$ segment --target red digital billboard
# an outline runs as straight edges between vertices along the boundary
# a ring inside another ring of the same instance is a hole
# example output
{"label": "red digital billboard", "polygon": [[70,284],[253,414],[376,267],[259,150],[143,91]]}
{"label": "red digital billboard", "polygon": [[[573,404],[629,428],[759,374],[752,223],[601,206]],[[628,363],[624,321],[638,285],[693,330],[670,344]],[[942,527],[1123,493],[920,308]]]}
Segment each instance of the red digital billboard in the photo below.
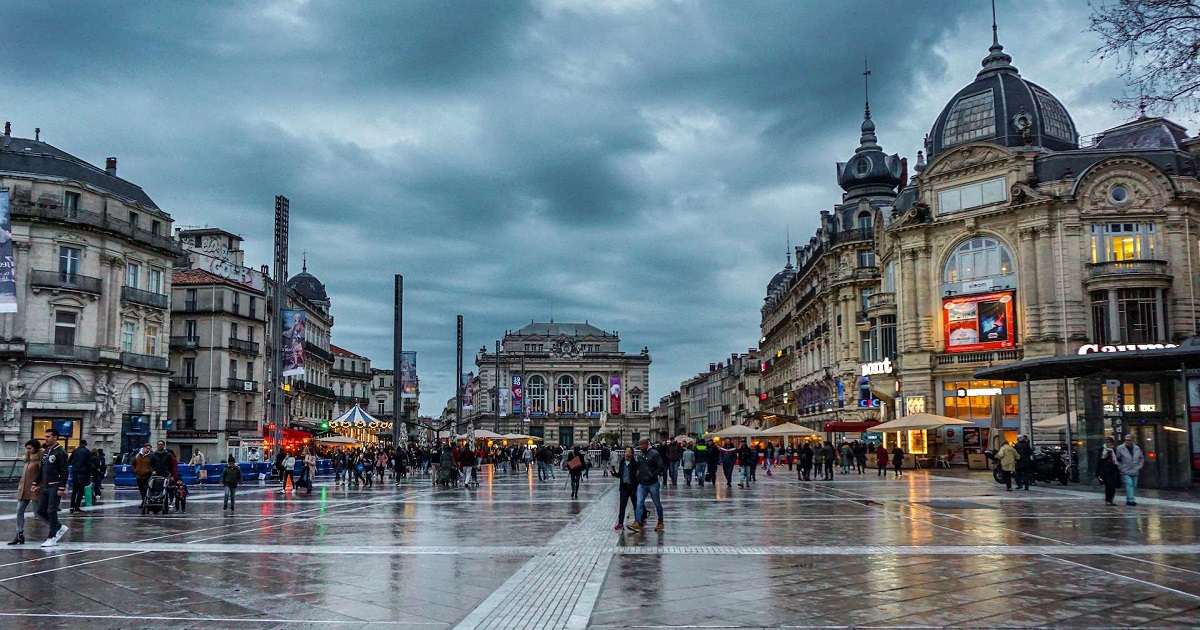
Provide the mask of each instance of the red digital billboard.
{"label": "red digital billboard", "polygon": [[943,320],[946,352],[961,352],[1011,348],[1015,347],[1015,300],[1013,291],[1006,291],[944,299],[943,304]]}

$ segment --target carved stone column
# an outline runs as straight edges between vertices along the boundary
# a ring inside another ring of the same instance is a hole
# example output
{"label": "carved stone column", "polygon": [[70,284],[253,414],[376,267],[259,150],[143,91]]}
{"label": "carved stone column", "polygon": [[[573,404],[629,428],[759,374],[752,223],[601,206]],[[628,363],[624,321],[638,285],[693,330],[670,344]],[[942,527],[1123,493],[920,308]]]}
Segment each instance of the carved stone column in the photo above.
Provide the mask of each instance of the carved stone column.
{"label": "carved stone column", "polygon": [[1053,230],[1047,226],[1038,229],[1035,249],[1036,255],[1038,294],[1040,301],[1038,311],[1038,318],[1040,337],[1046,341],[1061,337],[1060,296],[1056,286],[1058,275],[1055,260],[1056,243],[1053,236]]}
{"label": "carved stone column", "polygon": [[[18,241],[14,240],[12,244],[15,264],[14,275],[18,303],[29,304],[32,293],[29,287],[30,253],[31,248],[29,241]],[[19,338],[26,339],[26,321],[28,313],[7,314],[0,318],[0,333],[6,339]]]}
{"label": "carved stone column", "polygon": [[1034,250],[1036,246],[1035,239],[1036,231],[1032,228],[1022,228],[1019,233],[1017,277],[1018,275],[1019,300],[1025,304],[1024,323],[1023,327],[1025,335],[1023,339],[1031,340],[1040,338],[1039,312],[1040,308],[1037,258]]}
{"label": "carved stone column", "polygon": [[940,290],[936,299],[930,289],[934,286],[940,287],[940,283],[931,274],[930,248],[926,245],[914,250],[915,259],[914,264],[917,302],[916,306],[917,320],[916,325],[917,347],[924,350],[931,350],[934,345],[932,339],[932,319],[931,314],[934,310],[933,301],[940,298]]}

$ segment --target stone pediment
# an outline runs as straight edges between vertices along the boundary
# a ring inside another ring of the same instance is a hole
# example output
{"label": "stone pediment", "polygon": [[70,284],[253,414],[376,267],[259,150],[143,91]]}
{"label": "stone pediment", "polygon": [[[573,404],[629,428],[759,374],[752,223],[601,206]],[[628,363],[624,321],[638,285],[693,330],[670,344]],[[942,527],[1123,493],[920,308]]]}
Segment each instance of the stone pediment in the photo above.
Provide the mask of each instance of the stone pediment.
{"label": "stone pediment", "polygon": [[1012,153],[1004,147],[988,143],[974,143],[949,151],[938,156],[921,175],[924,180],[952,174],[961,174],[977,170],[984,170],[1003,162],[1012,157]]}
{"label": "stone pediment", "polygon": [[[1148,161],[1134,157],[1119,157],[1104,160],[1089,167],[1075,182],[1072,193],[1078,201],[1083,214],[1161,211],[1177,193],[1173,182],[1160,170]],[[1114,193],[1118,187],[1122,191],[1120,195]]]}

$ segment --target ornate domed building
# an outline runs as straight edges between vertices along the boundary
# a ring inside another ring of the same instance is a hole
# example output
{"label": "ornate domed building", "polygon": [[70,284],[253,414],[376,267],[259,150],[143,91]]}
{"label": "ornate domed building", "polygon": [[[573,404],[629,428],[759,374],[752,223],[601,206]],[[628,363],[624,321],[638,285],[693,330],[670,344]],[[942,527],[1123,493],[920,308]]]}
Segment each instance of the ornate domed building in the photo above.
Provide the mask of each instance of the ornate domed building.
{"label": "ornate domed building", "polygon": [[303,311],[305,315],[304,374],[285,378],[292,384],[289,400],[290,424],[305,429],[317,429],[322,422],[333,419],[336,396],[331,379],[334,357],[331,348],[331,336],[334,319],[330,311],[331,303],[324,284],[307,270],[306,257],[302,265],[302,272],[290,278],[286,284],[288,290],[286,308]]}

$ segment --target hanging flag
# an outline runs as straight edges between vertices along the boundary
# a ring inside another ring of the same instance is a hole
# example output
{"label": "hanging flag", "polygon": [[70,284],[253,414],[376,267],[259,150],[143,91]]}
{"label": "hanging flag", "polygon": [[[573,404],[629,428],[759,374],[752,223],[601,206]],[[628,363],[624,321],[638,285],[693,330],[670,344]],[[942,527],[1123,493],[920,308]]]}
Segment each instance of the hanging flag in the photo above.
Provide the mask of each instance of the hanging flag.
{"label": "hanging flag", "polygon": [[418,396],[418,381],[416,369],[416,351],[405,351],[401,353],[401,364],[400,368],[401,382],[401,398],[406,399],[416,399]]}
{"label": "hanging flag", "polygon": [[618,375],[612,375],[610,379],[609,395],[610,397],[610,414],[616,415],[621,413],[621,377]]}
{"label": "hanging flag", "polygon": [[521,415],[523,412],[523,375],[519,373],[515,373],[511,375],[511,391],[512,411],[513,415]]}
{"label": "hanging flag", "polygon": [[0,188],[0,313],[13,313],[17,312],[15,280],[15,265],[14,260],[10,216],[10,194],[8,188]]}
{"label": "hanging flag", "polygon": [[283,353],[283,367],[282,376],[299,376],[304,375],[304,351],[303,347],[306,318],[305,312],[301,310],[282,310],[282,317],[283,328],[281,339],[281,349]]}

